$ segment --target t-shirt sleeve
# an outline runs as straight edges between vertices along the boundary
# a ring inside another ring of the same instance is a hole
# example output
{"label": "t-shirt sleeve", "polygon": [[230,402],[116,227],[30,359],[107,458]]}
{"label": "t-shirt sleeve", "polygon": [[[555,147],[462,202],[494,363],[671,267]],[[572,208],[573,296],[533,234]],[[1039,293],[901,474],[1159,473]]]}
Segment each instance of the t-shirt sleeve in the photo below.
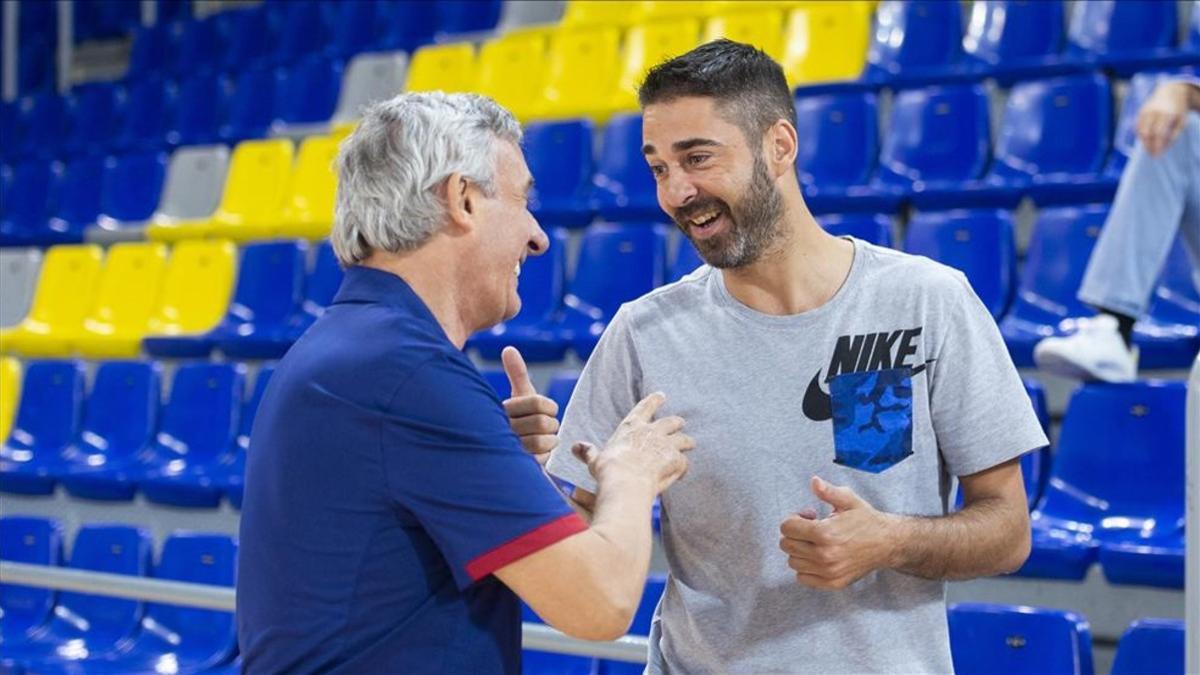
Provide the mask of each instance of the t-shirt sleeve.
{"label": "t-shirt sleeve", "polygon": [[934,339],[935,350],[930,355],[930,410],[938,445],[950,473],[956,476],[969,475],[995,466],[1049,444],[1031,402],[992,317],[960,272],[948,270],[952,276],[935,306],[941,315],[932,324],[939,327]]}
{"label": "t-shirt sleeve", "polygon": [[558,436],[559,444],[552,454],[547,466],[551,475],[595,494],[597,486],[586,465],[573,456],[571,448],[576,442],[589,442],[601,450],[618,426],[640,399],[641,380],[630,317],[626,308],[621,308],[612,319],[584,368],[564,413]]}
{"label": "t-shirt sleeve", "polygon": [[514,434],[497,397],[470,363],[439,355],[418,368],[394,394],[380,432],[384,469],[392,499],[411,514],[432,538],[452,568],[458,587],[463,588],[512,562],[586,529],[588,525],[570,508]]}

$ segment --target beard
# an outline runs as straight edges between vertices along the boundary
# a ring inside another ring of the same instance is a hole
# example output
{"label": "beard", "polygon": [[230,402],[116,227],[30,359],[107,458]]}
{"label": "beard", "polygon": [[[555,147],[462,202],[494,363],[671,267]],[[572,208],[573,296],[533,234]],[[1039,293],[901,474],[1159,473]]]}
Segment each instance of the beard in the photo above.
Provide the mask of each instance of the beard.
{"label": "beard", "polygon": [[[691,242],[707,265],[720,269],[740,268],[757,262],[773,243],[781,236],[780,223],[783,213],[782,196],[772,180],[767,165],[761,156],[756,155],[750,180],[736,203],[731,206],[714,197],[704,197],[676,211],[673,217],[676,225]],[[725,233],[701,240],[691,237],[689,224],[691,217],[718,208],[728,217],[730,224]]]}

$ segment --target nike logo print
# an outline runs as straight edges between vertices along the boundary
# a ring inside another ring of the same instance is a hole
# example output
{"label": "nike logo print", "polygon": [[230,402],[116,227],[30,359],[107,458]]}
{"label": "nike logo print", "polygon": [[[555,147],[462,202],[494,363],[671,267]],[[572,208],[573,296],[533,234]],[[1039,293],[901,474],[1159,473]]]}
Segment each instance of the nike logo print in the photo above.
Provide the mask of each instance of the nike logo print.
{"label": "nike logo print", "polygon": [[[802,402],[802,412],[810,419],[814,421],[825,421],[832,419],[832,405],[831,396],[822,389],[820,384],[821,372],[819,369],[807,386]],[[929,359],[925,362],[911,368],[911,376],[915,376],[927,369],[928,364],[937,360]]]}

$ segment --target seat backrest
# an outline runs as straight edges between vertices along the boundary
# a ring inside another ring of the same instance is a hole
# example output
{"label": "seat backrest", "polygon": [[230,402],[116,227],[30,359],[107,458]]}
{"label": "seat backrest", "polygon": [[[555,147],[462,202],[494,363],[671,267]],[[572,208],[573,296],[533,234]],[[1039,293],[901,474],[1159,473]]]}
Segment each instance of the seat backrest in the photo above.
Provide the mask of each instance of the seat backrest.
{"label": "seat backrest", "polygon": [[817,218],[819,223],[826,231],[835,236],[849,236],[881,246],[892,247],[892,233],[893,225],[890,217],[883,214],[844,214],[842,215],[822,215]]}
{"label": "seat backrest", "polygon": [[254,387],[249,397],[243,402],[239,418],[239,427],[236,442],[237,447],[244,451],[248,449],[253,425],[256,414],[266,388],[275,369],[273,365],[261,367],[256,377]]}
{"label": "seat backrest", "polygon": [[406,2],[404,3],[379,3],[385,30],[384,34],[380,39],[380,49],[413,51],[420,46],[433,41],[434,35],[438,28],[438,18],[435,3]]}
{"label": "seat backrest", "polygon": [[527,2],[509,3],[505,2],[502,10],[501,17],[496,29],[497,33],[503,34],[529,27],[538,27],[560,23],[565,3],[551,2]]}
{"label": "seat backrest", "polygon": [[1196,268],[1190,261],[1182,239],[1178,238],[1171,251],[1161,273],[1147,313],[1158,321],[1186,326],[1191,326],[1200,332],[1200,291],[1197,287],[1200,282],[1200,269]]}
{"label": "seat backrest", "polygon": [[1087,675],[1093,672],[1090,628],[1085,619],[1071,612],[1039,608],[977,603],[958,603],[948,608],[951,649],[955,672],[965,675],[976,675],[1027,672],[1057,673]]}
{"label": "seat backrest", "polygon": [[[699,40],[700,24],[696,17],[681,17],[668,20],[662,20],[632,26],[626,33],[616,85],[612,95],[612,107],[623,112],[635,111],[638,107],[637,90],[650,68],[671,58],[685,53],[697,46]],[[672,5],[685,5],[690,3],[668,3]]]}
{"label": "seat backrest", "polygon": [[981,85],[945,85],[899,91],[893,98],[888,127],[880,152],[879,177],[884,183],[906,185],[914,182],[949,181],[964,181],[980,178],[989,159],[989,106],[987,93]]}
{"label": "seat backrest", "polygon": [[42,256],[40,249],[0,249],[0,328],[14,326],[27,314],[36,287]]}
{"label": "seat backrest", "polygon": [[228,307],[237,267],[237,250],[231,242],[219,240],[209,241],[193,240],[179,243],[173,249],[163,277],[159,304],[148,325],[148,333],[173,335],[198,333],[209,330],[218,323]]}
{"label": "seat backrest", "polygon": [[167,154],[157,151],[144,151],[109,157],[105,161],[101,192],[101,219],[107,218],[119,222],[144,222],[152,217],[161,197],[167,164]]}
{"label": "seat backrest", "polygon": [[129,83],[126,92],[126,98],[115,134],[115,146],[126,149],[159,149],[166,143],[169,124],[176,115],[176,93],[174,87],[159,79],[147,79]]}
{"label": "seat backrest", "polygon": [[443,0],[436,3],[437,33],[445,35],[484,31],[493,30],[499,21],[503,0]]}
{"label": "seat backrest", "polygon": [[350,58],[362,52],[372,51],[377,45],[385,27],[385,22],[389,17],[381,8],[381,3],[369,2],[347,2],[334,4],[331,8],[333,13],[331,24],[331,31],[329,51],[343,58]]}
{"label": "seat backrest", "polygon": [[107,361],[98,366],[85,408],[82,432],[77,439],[85,452],[106,455],[111,459],[133,456],[148,445],[156,429],[161,395],[161,375],[159,365],[152,363],[128,361]]}
{"label": "seat backrest", "polygon": [[533,123],[526,127],[523,142],[526,159],[534,181],[534,193],[531,197],[530,209],[536,213],[546,202],[557,200],[574,200],[582,207],[587,201],[593,170],[592,150],[593,140],[593,126],[588,120],[567,120],[558,122]]}
{"label": "seat backrest", "polygon": [[1042,209],[1035,224],[1020,278],[1021,282],[1013,310],[1014,314],[1030,312],[1061,318],[1072,316],[1089,316],[1094,312],[1075,297],[1090,255],[1107,216],[1107,208],[1102,206],[1062,207]]}
{"label": "seat backrest", "polygon": [[663,284],[666,270],[666,234],[660,227],[645,223],[613,224],[604,223],[591,226],[584,234],[574,277],[569,286],[569,294],[600,310],[605,319],[610,318],[622,303],[631,301]]}
{"label": "seat backrest", "polygon": [[797,135],[805,140],[797,151],[796,167],[802,185],[813,185],[825,189],[866,183],[873,172],[878,153],[878,127],[876,98],[874,94],[830,94],[811,96],[801,96],[796,99]]}
{"label": "seat backrest", "polygon": [[312,233],[313,238],[327,236],[333,223],[337,182],[334,166],[339,147],[339,140],[331,136],[309,136],[301,142],[290,178],[284,204],[284,219],[289,222],[319,225],[319,230]]}
{"label": "seat backrest", "polygon": [[[160,560],[154,571],[155,578],[231,587],[235,585],[237,544],[230,536],[176,532],[164,542]],[[236,646],[236,628],[232,613],[160,604],[148,604],[144,623],[155,622],[165,629],[179,635],[182,647],[191,651],[210,651],[214,657],[231,655]]]}
{"label": "seat backrest", "polygon": [[31,159],[20,163],[12,169],[10,180],[6,181],[3,197],[3,214],[28,232],[43,225],[51,207],[57,199],[58,180],[61,166],[56,163],[38,159]]}
{"label": "seat backrest", "polygon": [[[0,559],[20,563],[56,566],[62,563],[62,531],[57,521],[33,517],[7,516],[0,518]],[[51,590],[0,583],[0,605],[6,630],[10,628],[16,633],[38,626],[48,618],[55,602],[55,592]]]}
{"label": "seat backrest", "polygon": [[1014,227],[1011,215],[1008,211],[964,210],[945,212],[920,212],[909,221],[904,248],[910,253],[927,257],[960,270],[965,274],[973,289],[993,317],[999,318],[1007,308],[1013,289],[1013,275],[1015,271],[1015,250]]}
{"label": "seat backrest", "polygon": [[68,112],[66,133],[63,143],[64,150],[71,153],[88,153],[100,150],[113,136],[120,110],[117,87],[110,83],[90,83],[76,86],[68,98]]}
{"label": "seat backrest", "polygon": [[1108,153],[1111,128],[1111,93],[1107,79],[1096,73],[1026,82],[1013,86],[1006,103],[995,149],[995,166],[992,171],[1000,176],[1011,175],[1085,174],[1097,172],[1102,168]]}
{"label": "seat backrest", "polygon": [[783,12],[766,10],[756,11],[737,11],[715,15],[706,21],[702,41],[707,42],[721,38],[725,38],[738,42],[749,44],[760,49],[778,62],[783,59]]}
{"label": "seat backrest", "polygon": [[1077,4],[1071,18],[1067,36],[1070,52],[1100,55],[1116,55],[1175,46],[1178,27],[1177,2],[1118,2],[1114,0],[1092,0]]}
{"label": "seat backrest", "polygon": [[[193,146],[213,143],[217,141],[228,111],[233,88],[231,80],[213,73],[200,73],[180,80],[176,104],[168,124],[166,139],[171,146]],[[180,151],[188,151],[191,147],[182,147]]]}
{"label": "seat backrest", "polygon": [[566,260],[568,236],[562,228],[547,228],[547,234],[550,240],[549,250],[541,256],[529,256],[522,267],[518,288],[518,292],[522,302],[520,312],[513,320],[517,322],[536,322],[546,317],[559,307],[563,296],[566,279]]}
{"label": "seat backrest", "polygon": [[172,74],[176,76],[199,72],[213,72],[218,65],[221,51],[227,46],[222,42],[217,21],[212,17],[181,21],[176,24],[175,48],[170,55]]}
{"label": "seat backrest", "polygon": [[27,361],[15,422],[7,443],[10,447],[31,450],[35,453],[57,453],[69,443],[79,428],[83,397],[84,375],[81,365],[73,361],[45,361]]}
{"label": "seat backrest", "polygon": [[265,136],[274,118],[278,78],[277,69],[269,66],[255,66],[240,72],[229,100],[225,122],[219,131],[223,139],[235,142],[247,139],[261,138]]}
{"label": "seat backrest", "polygon": [[0,443],[7,439],[10,431],[20,396],[21,384],[21,368],[20,363],[15,357],[0,357]]}
{"label": "seat backrest", "polygon": [[167,23],[157,25],[140,27],[135,31],[131,48],[126,79],[132,80],[160,74],[169,62],[169,58],[173,48],[171,27]]}
{"label": "seat backrest", "polygon": [[623,26],[636,19],[631,9],[631,3],[611,2],[604,0],[567,0],[562,19],[562,25],[566,27],[593,26]]}
{"label": "seat backrest", "polygon": [[865,66],[873,12],[871,3],[855,1],[847,2],[801,4],[790,11],[786,20],[782,65],[791,86],[824,82],[857,79]]}
{"label": "seat backrest", "polygon": [[254,323],[272,325],[282,325],[289,315],[297,310],[302,300],[307,246],[294,240],[247,245],[244,249],[239,269],[236,290],[225,321],[233,323]]}
{"label": "seat backrest", "polygon": [[229,150],[223,145],[183,147],[173,153],[169,163],[164,186],[155,216],[170,219],[186,220],[203,218],[212,214],[219,205],[229,166]]}
{"label": "seat backrest", "polygon": [[280,63],[292,63],[320,51],[328,44],[331,34],[326,13],[326,3],[321,3],[310,0],[294,0],[283,5],[277,42],[273,45],[274,59]]}
{"label": "seat backrest", "polygon": [[1140,675],[1148,673],[1185,673],[1185,621],[1178,619],[1145,618],[1136,620],[1129,626],[1120,638],[1110,675]]}
{"label": "seat backrest", "polygon": [[483,43],[479,53],[478,66],[479,75],[476,91],[491,97],[520,118],[527,117],[541,102],[545,78],[547,41],[543,34],[531,32],[496,37]]}
{"label": "seat backrest", "polygon": [[460,92],[473,90],[475,84],[476,56],[472,43],[463,42],[435,45],[428,45],[421,47],[414,53],[409,67],[405,84],[405,91],[427,91],[440,90],[448,92]]}
{"label": "seat backrest", "polygon": [[547,116],[576,115],[581,111],[604,110],[617,82],[619,57],[620,33],[615,27],[601,28],[559,31],[552,34],[547,54],[547,66],[543,101]]}
{"label": "seat backrest", "polygon": [[956,63],[961,57],[962,25],[961,7],[959,3],[936,0],[883,0],[876,9],[875,24],[866,58],[872,70],[883,76],[901,74],[914,68],[943,66]]}
{"label": "seat backrest", "polygon": [[238,413],[243,391],[244,367],[238,364],[188,363],[179,367],[175,374],[167,403],[163,406],[160,425],[156,438],[156,449],[160,454],[178,457],[194,464],[210,461],[229,449],[235,439]]}
{"label": "seat backrest", "polygon": [[[348,122],[359,118],[364,108],[373,103],[392,98],[403,90],[408,57],[404,52],[388,52],[361,54],[353,58],[346,69],[333,118],[333,122]],[[372,6],[376,3],[343,3],[344,7],[363,6]]]}
{"label": "seat backrest", "polygon": [[110,248],[100,275],[93,306],[85,321],[85,326],[101,331],[111,328],[139,333],[145,330],[148,321],[159,301],[159,291],[167,258],[167,246],[158,243],[127,242],[115,244]]}
{"label": "seat backrest", "polygon": [[67,232],[81,231],[83,227],[94,223],[100,214],[104,168],[104,158],[97,156],[88,156],[74,159],[65,166],[58,189],[58,204],[52,216],[61,223],[51,225],[56,229]]}
{"label": "seat backrest", "polygon": [[324,242],[317,247],[315,263],[312,272],[308,275],[304,285],[304,306],[307,312],[318,314],[332,302],[342,282],[344,273],[338,262],[332,246],[329,242]]}
{"label": "seat backrest", "polygon": [[[81,527],[75,537],[69,564],[72,569],[142,577],[149,573],[152,554],[152,542],[148,533],[135,527],[123,525],[88,524]],[[64,591],[59,597],[59,606],[87,621],[89,634],[99,643],[98,636],[103,635],[118,639],[132,633],[137,626],[142,614],[142,602],[135,600],[129,600]]]}
{"label": "seat backrest", "polygon": [[604,194],[603,198],[622,205],[647,196],[653,201],[658,188],[641,152],[642,140],[642,119],[640,114],[615,116],[604,126],[600,151],[593,179],[594,193]]}
{"label": "seat backrest", "polygon": [[253,223],[274,222],[279,216],[293,167],[294,147],[290,139],[273,139],[242,142],[234,149],[216,217]]}
{"label": "seat backrest", "polygon": [[274,105],[274,116],[276,120],[288,124],[299,124],[324,122],[333,117],[341,85],[343,68],[341,62],[315,54],[300,61],[294,65],[278,71]]}
{"label": "seat backrest", "polygon": [[1064,6],[1061,0],[980,0],[972,4],[971,13],[963,40],[964,52],[984,62],[995,65],[1003,65],[1006,60],[1028,59],[1057,54],[1061,51],[1063,43]]}
{"label": "seat backrest", "polygon": [[261,5],[253,8],[222,11],[212,17],[216,24],[222,49],[218,50],[219,66],[222,72],[239,72],[264,59],[273,44],[273,37],[265,8]]}
{"label": "seat backrest", "polygon": [[50,247],[41,268],[38,283],[28,318],[52,325],[77,329],[93,305],[94,293],[101,266],[102,257],[101,248],[95,245],[72,245]]}

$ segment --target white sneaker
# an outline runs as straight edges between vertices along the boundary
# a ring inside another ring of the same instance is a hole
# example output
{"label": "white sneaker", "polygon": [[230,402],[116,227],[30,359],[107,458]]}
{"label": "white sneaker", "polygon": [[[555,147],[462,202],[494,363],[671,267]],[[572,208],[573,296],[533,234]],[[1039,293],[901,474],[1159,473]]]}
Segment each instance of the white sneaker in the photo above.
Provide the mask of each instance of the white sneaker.
{"label": "white sneaker", "polygon": [[1077,331],[1070,336],[1045,338],[1035,346],[1033,357],[1038,368],[1057,375],[1088,380],[1094,379],[1110,382],[1129,382],[1134,380],[1137,374],[1138,348],[1127,348],[1118,330],[1117,318],[1101,313],[1095,317],[1079,319]]}

